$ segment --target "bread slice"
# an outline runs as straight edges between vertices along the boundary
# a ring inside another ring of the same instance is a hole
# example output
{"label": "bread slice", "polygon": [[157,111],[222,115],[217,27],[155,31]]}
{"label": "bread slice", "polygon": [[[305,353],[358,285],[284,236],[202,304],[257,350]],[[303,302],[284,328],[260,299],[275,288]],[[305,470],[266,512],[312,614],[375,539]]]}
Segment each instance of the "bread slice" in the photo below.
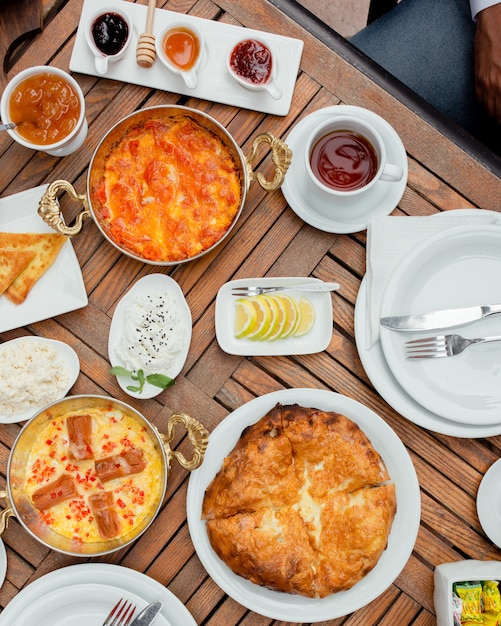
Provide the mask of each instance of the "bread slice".
{"label": "bread slice", "polygon": [[34,257],[9,285],[4,293],[9,300],[16,304],[22,304],[33,286],[54,262],[68,237],[57,233],[12,233],[0,232],[0,249],[33,253]]}
{"label": "bread slice", "polygon": [[35,252],[27,250],[26,251],[18,250],[0,250],[0,295],[3,294],[16,277],[25,269],[28,264],[35,256]]}

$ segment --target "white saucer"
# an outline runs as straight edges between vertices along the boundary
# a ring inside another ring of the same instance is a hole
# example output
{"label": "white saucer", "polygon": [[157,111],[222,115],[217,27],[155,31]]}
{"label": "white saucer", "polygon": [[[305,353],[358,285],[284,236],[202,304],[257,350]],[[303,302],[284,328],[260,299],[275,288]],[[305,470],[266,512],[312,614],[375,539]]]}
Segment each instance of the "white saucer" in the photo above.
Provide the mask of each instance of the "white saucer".
{"label": "white saucer", "polygon": [[480,522],[485,533],[494,544],[501,548],[501,458],[491,466],[484,476],[480,484],[477,495],[477,511]]}
{"label": "white saucer", "polygon": [[[286,142],[293,152],[294,156],[282,186],[283,193],[292,210],[307,223],[323,231],[342,234],[361,231],[367,228],[369,218],[375,215],[388,215],[396,208],[405,191],[408,175],[408,163],[405,149],[400,138],[391,125],[378,115],[364,108],[346,105],[337,105],[318,110],[300,121],[286,138]],[[335,200],[327,194],[323,195],[308,179],[303,152],[307,137],[321,121],[336,115],[357,115],[374,125],[381,135],[386,147],[388,162],[402,166],[403,174],[401,180],[396,182],[380,181],[369,190],[355,198]]]}

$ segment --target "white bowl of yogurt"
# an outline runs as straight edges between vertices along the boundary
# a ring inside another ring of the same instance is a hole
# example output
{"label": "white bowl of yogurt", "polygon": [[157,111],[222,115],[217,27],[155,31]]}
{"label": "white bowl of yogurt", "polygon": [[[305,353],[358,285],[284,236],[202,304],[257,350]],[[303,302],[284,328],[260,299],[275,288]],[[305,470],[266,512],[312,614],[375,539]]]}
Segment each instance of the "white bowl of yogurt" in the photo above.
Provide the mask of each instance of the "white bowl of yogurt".
{"label": "white bowl of yogurt", "polygon": [[[150,399],[162,392],[164,388],[148,383],[147,376],[160,375],[173,379],[181,372],[187,357],[191,341],[192,325],[191,312],[180,287],[171,277],[163,274],[150,274],[137,281],[134,285],[117,304],[113,317],[110,329],[108,346],[109,358],[112,367],[120,366],[133,375],[117,375],[118,385],[130,396],[141,399]],[[140,370],[145,381],[140,391],[137,375]]]}

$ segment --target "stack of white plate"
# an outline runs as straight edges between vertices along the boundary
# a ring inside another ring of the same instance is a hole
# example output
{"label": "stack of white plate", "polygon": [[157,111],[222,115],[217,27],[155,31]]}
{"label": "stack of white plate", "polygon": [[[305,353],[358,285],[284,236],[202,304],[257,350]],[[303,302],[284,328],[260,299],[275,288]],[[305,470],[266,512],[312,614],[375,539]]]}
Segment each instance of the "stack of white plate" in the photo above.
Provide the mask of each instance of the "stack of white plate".
{"label": "stack of white plate", "polygon": [[[358,295],[355,312],[355,331],[358,350],[365,369],[375,388],[392,407],[409,420],[432,431],[458,437],[487,437],[501,434],[501,342],[475,346],[454,357],[427,359],[406,359],[404,343],[409,340],[454,333],[470,338],[501,334],[501,316],[496,316],[459,327],[436,331],[399,332],[380,327],[380,340],[368,350],[366,344],[367,286],[364,278]],[[452,227],[426,239],[410,252],[389,280],[383,295],[380,316],[392,316],[483,304],[501,303],[501,225],[487,224],[465,227]],[[479,210],[461,210],[461,214],[469,213],[479,215],[491,213]],[[436,219],[447,219],[447,215],[457,215],[460,211],[450,211]]]}

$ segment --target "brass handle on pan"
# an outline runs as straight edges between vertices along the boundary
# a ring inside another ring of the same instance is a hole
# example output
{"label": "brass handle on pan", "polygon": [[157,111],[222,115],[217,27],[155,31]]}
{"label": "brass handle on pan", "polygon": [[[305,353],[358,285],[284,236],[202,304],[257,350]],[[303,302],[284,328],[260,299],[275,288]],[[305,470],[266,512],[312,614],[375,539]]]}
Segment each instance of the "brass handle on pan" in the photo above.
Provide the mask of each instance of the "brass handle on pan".
{"label": "brass handle on pan", "polygon": [[[49,226],[62,235],[72,236],[77,234],[81,231],[84,218],[90,216],[90,212],[86,195],[82,195],[77,193],[71,183],[63,180],[56,180],[50,184],[44,193],[39,203],[38,213]],[[64,190],[70,195],[73,200],[79,201],[84,205],[84,209],[76,218],[72,227],[65,224],[57,194],[60,189]]]}
{"label": "brass handle on pan", "polygon": [[[167,428],[167,435],[161,435],[167,457],[168,468],[170,468],[172,458],[175,458],[184,469],[191,471],[197,469],[202,463],[208,443],[208,431],[200,422],[188,415],[183,413],[174,413],[169,418]],[[186,428],[189,439],[193,447],[193,455],[191,460],[187,460],[182,453],[171,449],[169,445],[175,436],[175,429],[178,424],[182,424]]]}
{"label": "brass handle on pan", "polygon": [[[281,140],[270,133],[261,133],[253,141],[251,154],[247,157],[246,162],[247,173],[249,177],[249,181],[255,180],[267,191],[273,191],[279,188],[283,182],[287,171],[292,161],[292,150]],[[253,172],[252,164],[257,160],[259,147],[263,143],[268,143],[272,152],[272,160],[276,168],[273,180],[268,181],[262,172]]]}
{"label": "brass handle on pan", "polygon": [[15,514],[9,499],[6,491],[0,491],[0,499],[5,499],[7,502],[7,506],[0,514],[0,537],[4,533],[7,527],[9,518],[15,516]]}

